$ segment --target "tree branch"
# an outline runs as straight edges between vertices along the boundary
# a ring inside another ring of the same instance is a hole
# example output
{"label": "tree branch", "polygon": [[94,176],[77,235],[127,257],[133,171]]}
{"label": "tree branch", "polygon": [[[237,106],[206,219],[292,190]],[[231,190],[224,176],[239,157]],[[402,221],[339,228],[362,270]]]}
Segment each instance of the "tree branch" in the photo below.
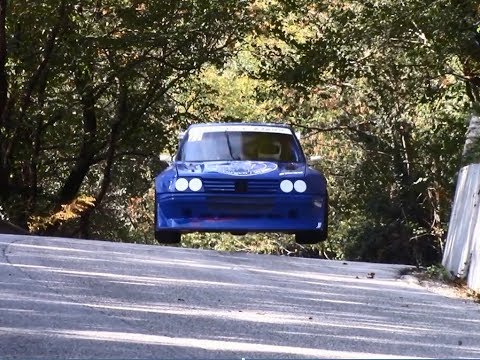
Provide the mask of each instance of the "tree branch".
{"label": "tree branch", "polygon": [[[127,93],[126,89],[122,83],[119,84],[118,102],[116,114],[116,119],[111,128],[109,140],[109,145],[106,156],[106,162],[103,174],[103,178],[101,184],[100,189],[95,198],[95,207],[99,206],[107,193],[112,181],[112,172],[115,160],[115,156],[117,144],[120,133],[120,125],[128,118]],[[81,217],[80,233],[83,238],[89,238],[89,219],[95,208],[91,207],[84,212]]]}
{"label": "tree branch", "polygon": [[31,98],[35,88],[47,69],[49,62],[54,50],[56,43],[66,24],[68,19],[67,1],[65,0],[61,2],[58,14],[58,22],[51,31],[45,43],[43,54],[43,58],[41,62],[26,85],[22,99],[20,110],[21,112],[18,121],[20,123],[24,116],[31,102]]}
{"label": "tree branch", "polygon": [[296,123],[291,123],[292,126],[295,127],[301,128],[313,131],[315,135],[316,134],[324,132],[330,132],[342,130],[358,131],[361,126],[369,125],[373,125],[375,123],[372,121],[367,121],[356,124],[355,126],[350,125],[341,125],[339,124],[334,126],[324,127],[308,126]]}
{"label": "tree branch", "polygon": [[2,114],[4,113],[6,107],[8,95],[8,83],[6,71],[7,53],[6,29],[6,25],[7,5],[6,0],[0,0],[0,127],[3,118]]}

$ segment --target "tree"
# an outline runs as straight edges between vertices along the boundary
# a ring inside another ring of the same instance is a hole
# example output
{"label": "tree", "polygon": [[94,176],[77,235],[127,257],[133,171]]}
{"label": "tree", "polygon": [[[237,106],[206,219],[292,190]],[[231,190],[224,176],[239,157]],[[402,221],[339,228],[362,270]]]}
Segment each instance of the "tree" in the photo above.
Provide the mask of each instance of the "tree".
{"label": "tree", "polygon": [[[277,43],[266,42],[256,50],[263,66],[260,76],[278,81],[276,93],[284,93],[285,104],[279,111],[283,117],[303,127],[310,133],[321,133],[323,142],[341,138],[341,144],[353,144],[356,154],[344,174],[351,192],[343,198],[333,197],[333,216],[341,216],[332,223],[346,223],[348,229],[341,235],[343,240],[334,237],[344,252],[353,246],[358,256],[372,260],[426,262],[438,260],[443,242],[454,174],[458,166],[461,147],[457,142],[462,131],[467,96],[474,100],[476,95],[476,61],[475,26],[478,16],[475,2],[425,1],[410,0],[401,2],[368,0],[340,2],[319,2],[307,0],[295,3],[279,0],[271,6],[268,21],[259,36],[276,37]],[[340,215],[338,209],[344,207],[348,203],[346,217]],[[335,187],[333,194],[340,194],[345,191]],[[357,223],[352,223],[351,216],[357,216]],[[339,182],[330,176],[330,182]],[[334,131],[337,135],[325,135]]]}
{"label": "tree", "polygon": [[[165,2],[116,0],[104,1],[52,1],[33,4],[24,2],[0,2],[0,198],[10,219],[25,226],[32,215],[48,215],[75,201],[81,193],[95,197],[95,206],[83,211],[77,229],[70,228],[70,233],[80,231],[83,236],[89,236],[92,212],[106,216],[114,211],[122,213],[129,195],[143,193],[152,180],[147,170],[154,171],[152,159],[169,143],[172,134],[178,126],[178,112],[171,96],[180,85],[208,63],[222,64],[229,55],[233,46],[251,26],[255,14],[246,0]],[[58,223],[53,223],[43,231],[52,233],[58,230]],[[110,195],[122,193],[120,198]]]}

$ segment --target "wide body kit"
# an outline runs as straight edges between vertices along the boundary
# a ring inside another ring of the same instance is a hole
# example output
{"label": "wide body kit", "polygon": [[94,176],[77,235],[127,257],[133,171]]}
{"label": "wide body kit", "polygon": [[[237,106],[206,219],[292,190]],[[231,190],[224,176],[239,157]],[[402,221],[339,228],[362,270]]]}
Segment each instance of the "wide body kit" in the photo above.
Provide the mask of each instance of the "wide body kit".
{"label": "wide body kit", "polygon": [[298,140],[290,127],[276,125],[224,124],[193,125],[187,131],[179,146],[179,150],[173,162],[155,178],[155,235],[159,242],[179,242],[181,232],[229,232],[242,234],[249,232],[277,232],[294,233],[298,243],[316,243],[326,239],[328,224],[328,196],[325,178],[322,173],[308,166]]}

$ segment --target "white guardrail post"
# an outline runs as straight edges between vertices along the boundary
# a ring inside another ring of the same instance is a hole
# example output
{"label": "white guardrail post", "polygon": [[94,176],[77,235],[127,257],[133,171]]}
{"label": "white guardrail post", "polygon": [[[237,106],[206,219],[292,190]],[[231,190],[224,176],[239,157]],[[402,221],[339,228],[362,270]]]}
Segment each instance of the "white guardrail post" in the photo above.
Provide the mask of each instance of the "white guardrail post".
{"label": "white guardrail post", "polygon": [[[476,292],[480,293],[480,210],[478,210],[477,213],[476,228],[475,226],[473,237],[473,244],[472,251],[471,262],[468,274],[467,283],[468,287],[472,289]],[[479,207],[480,203],[476,206]]]}
{"label": "white guardrail post", "polygon": [[468,286],[475,290],[480,288],[480,210],[480,164],[465,166],[460,170],[458,178],[453,207],[448,230],[447,238],[442,263],[445,268],[453,275],[462,278],[468,277]]}

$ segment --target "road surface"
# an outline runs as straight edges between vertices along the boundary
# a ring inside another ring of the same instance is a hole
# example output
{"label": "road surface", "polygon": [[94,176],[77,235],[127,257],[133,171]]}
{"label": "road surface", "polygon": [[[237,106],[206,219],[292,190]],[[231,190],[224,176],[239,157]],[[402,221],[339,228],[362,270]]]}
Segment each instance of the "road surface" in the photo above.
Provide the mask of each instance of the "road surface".
{"label": "road surface", "polygon": [[165,359],[206,358],[210,359],[289,358],[400,358],[404,357],[453,358],[480,358],[480,305],[470,302],[433,293],[413,283],[401,280],[399,274],[406,266],[258,255],[241,253],[235,254],[175,247],[128,244],[110,242],[8,235],[0,235],[0,359],[99,359]]}

